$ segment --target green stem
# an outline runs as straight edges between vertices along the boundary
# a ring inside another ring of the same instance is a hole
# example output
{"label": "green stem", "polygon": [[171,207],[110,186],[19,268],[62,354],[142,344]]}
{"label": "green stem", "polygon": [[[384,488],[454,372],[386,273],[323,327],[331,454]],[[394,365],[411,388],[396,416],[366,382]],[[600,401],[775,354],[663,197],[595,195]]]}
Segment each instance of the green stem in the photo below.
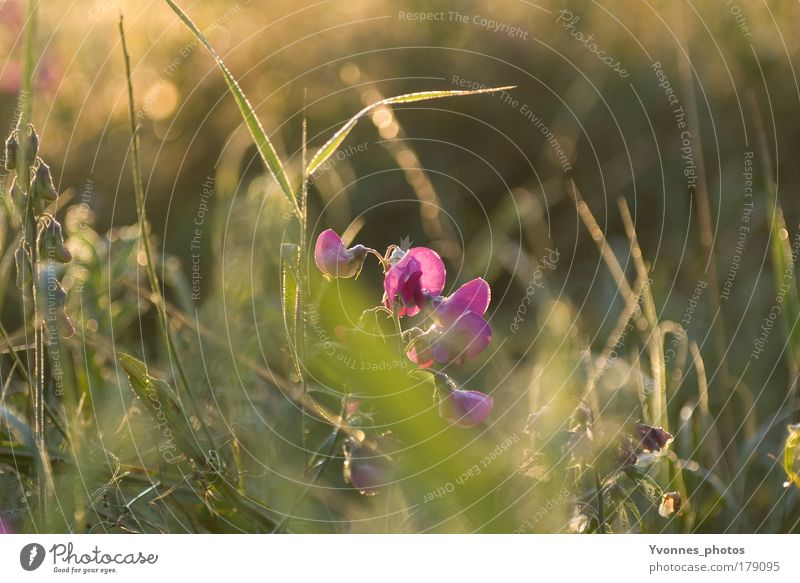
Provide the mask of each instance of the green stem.
{"label": "green stem", "polygon": [[164,300],[157,274],[154,265],[152,251],[149,239],[144,201],[144,191],[141,170],[139,139],[136,120],[130,63],[130,59],[125,36],[122,15],[120,15],[119,30],[124,58],[128,93],[129,119],[132,141],[134,187],[138,221],[140,226],[140,235],[145,254],[146,270],[158,315],[159,322],[167,345],[171,361],[176,364],[180,380],[195,412],[198,417],[200,424],[212,449],[217,449],[213,437],[204,420],[202,411],[191,389],[182,361],[176,348],[175,343],[169,328],[169,322],[164,306]]}

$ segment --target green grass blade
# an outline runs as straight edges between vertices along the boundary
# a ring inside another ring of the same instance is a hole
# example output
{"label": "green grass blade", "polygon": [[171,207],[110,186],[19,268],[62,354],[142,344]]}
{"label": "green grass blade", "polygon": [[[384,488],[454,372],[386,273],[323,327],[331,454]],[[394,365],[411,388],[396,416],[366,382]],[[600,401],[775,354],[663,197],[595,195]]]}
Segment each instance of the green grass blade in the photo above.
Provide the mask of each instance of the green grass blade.
{"label": "green grass blade", "polygon": [[306,170],[306,177],[311,176],[338,148],[356,124],[358,120],[373,110],[384,105],[400,104],[457,96],[473,95],[513,89],[515,86],[500,87],[472,90],[449,90],[418,92],[387,98],[376,102],[364,108],[346,122],[316,153],[311,160]]}
{"label": "green grass blade", "polygon": [[230,91],[234,98],[262,158],[264,162],[296,211],[298,211],[296,198],[290,182],[275,148],[267,135],[248,100],[235,78],[205,36],[184,11],[171,0],[164,0],[196,37],[209,51],[222,72]]}
{"label": "green grass blade", "polygon": [[145,363],[128,354],[120,353],[117,358],[128,376],[130,385],[134,392],[141,400],[164,436],[168,441],[171,436],[179,450],[189,458],[200,462],[204,461],[204,456],[189,436],[193,433],[192,429],[186,417],[176,392],[164,381],[148,374]]}

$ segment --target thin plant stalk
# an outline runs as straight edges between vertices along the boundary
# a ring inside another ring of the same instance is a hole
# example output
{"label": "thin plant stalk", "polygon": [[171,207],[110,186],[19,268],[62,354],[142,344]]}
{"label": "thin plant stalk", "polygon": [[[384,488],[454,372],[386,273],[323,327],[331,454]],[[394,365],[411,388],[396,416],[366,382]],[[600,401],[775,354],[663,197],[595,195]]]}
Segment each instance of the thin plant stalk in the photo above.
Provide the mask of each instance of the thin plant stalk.
{"label": "thin plant stalk", "polygon": [[144,192],[141,169],[138,128],[136,121],[135,106],[129,55],[124,29],[123,18],[120,14],[119,29],[124,59],[128,96],[129,121],[131,134],[131,142],[133,161],[133,168],[134,190],[138,221],[140,228],[140,236],[145,254],[145,267],[163,335],[165,339],[170,358],[176,365],[180,380],[202,427],[211,448],[216,450],[213,437],[205,422],[201,409],[192,391],[180,356],[169,328],[169,321],[164,306],[164,300],[157,274],[154,265],[152,250],[150,244],[144,200]]}

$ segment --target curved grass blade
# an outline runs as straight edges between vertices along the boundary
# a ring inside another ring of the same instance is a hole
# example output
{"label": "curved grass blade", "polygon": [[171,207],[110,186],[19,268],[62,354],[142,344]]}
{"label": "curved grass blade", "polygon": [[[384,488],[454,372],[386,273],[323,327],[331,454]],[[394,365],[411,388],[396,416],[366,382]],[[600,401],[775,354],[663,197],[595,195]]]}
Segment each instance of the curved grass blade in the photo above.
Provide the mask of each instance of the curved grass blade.
{"label": "curved grass blade", "polygon": [[222,72],[229,89],[234,98],[260,154],[262,159],[286,196],[295,211],[299,213],[299,209],[293,189],[278,154],[262,126],[247,98],[235,78],[205,36],[184,11],[171,0],[164,0],[196,37],[209,51]]}
{"label": "curved grass blade", "polygon": [[148,374],[145,363],[128,354],[120,353],[118,357],[120,363],[128,376],[130,385],[134,392],[142,401],[155,422],[166,439],[173,438],[179,450],[189,458],[201,462],[206,458],[189,436],[194,433],[184,413],[177,393],[164,381]]}
{"label": "curved grass blade", "polygon": [[364,108],[351,118],[318,150],[309,163],[306,169],[306,177],[311,176],[338,148],[356,124],[360,118],[377,108],[384,105],[400,104],[448,97],[481,94],[513,89],[517,86],[500,87],[472,90],[449,90],[418,92],[382,99]]}

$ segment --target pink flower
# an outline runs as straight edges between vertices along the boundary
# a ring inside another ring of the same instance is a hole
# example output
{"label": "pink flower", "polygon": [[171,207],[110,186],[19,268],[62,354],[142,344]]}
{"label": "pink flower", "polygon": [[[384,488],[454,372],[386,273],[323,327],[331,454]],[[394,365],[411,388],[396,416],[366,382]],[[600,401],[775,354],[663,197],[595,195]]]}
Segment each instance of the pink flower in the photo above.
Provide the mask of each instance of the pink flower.
{"label": "pink flower", "polygon": [[432,250],[424,247],[411,248],[395,265],[388,270],[384,280],[385,304],[389,309],[394,309],[395,301],[399,295],[401,305],[399,316],[412,316],[419,313],[427,298],[433,296],[438,296],[444,287],[446,273],[444,264],[438,254]]}
{"label": "pink flower", "polygon": [[360,271],[367,253],[367,248],[362,245],[357,245],[349,249],[345,247],[341,239],[331,228],[319,234],[315,248],[315,261],[321,272],[331,277],[349,278],[357,275]]}
{"label": "pink flower", "polygon": [[441,417],[461,427],[469,428],[483,423],[491,413],[493,408],[493,398],[479,391],[454,389],[439,401],[439,413]]}
{"label": "pink flower", "polygon": [[448,297],[438,297],[433,300],[433,307],[432,318],[439,326],[448,326],[452,324],[463,314],[470,312],[480,315],[484,315],[490,303],[491,293],[489,285],[486,281],[480,278],[476,278],[463,285]]}
{"label": "pink flower", "polygon": [[438,326],[434,326],[416,340],[413,346],[407,353],[408,358],[423,368],[427,368],[435,362],[441,364],[454,363],[460,365],[482,353],[491,341],[492,333],[491,326],[485,321],[481,315],[471,312],[466,312],[460,316],[450,325],[445,328]]}

